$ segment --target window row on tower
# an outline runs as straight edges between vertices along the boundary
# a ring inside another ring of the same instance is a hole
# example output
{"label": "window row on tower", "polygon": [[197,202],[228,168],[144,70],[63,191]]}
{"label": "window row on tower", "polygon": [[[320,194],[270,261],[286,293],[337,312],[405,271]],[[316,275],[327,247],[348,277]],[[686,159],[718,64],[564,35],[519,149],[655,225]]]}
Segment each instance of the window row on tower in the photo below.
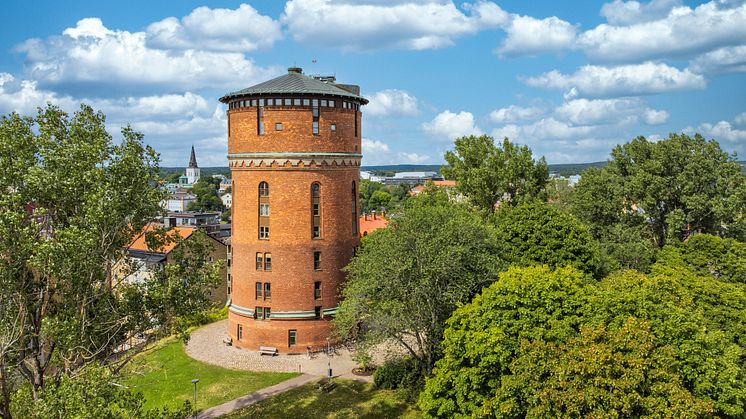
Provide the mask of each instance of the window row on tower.
{"label": "window row on tower", "polygon": [[338,100],[306,98],[263,98],[257,99],[234,100],[229,103],[229,109],[235,109],[251,107],[277,107],[281,106],[288,107],[327,107],[359,110],[361,104],[353,102]]}
{"label": "window row on tower", "polygon": [[[270,188],[268,182],[260,182],[258,192],[258,231],[260,240],[270,240]],[[311,207],[310,219],[311,235],[312,239],[318,239],[322,238],[322,208],[321,203],[322,197],[321,184],[317,182],[313,182],[310,189]],[[351,189],[351,218],[352,236],[358,235],[357,187],[356,182],[352,180]],[[257,267],[260,261],[257,258]]]}

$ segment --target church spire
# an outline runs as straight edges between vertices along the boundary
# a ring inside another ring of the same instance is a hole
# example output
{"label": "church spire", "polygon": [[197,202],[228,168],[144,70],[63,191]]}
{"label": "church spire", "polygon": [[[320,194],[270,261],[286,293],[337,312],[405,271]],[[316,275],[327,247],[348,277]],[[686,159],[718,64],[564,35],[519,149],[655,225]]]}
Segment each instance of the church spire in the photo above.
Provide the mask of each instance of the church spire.
{"label": "church spire", "polygon": [[188,166],[190,168],[196,168],[198,167],[195,154],[194,146],[192,144],[190,160]]}

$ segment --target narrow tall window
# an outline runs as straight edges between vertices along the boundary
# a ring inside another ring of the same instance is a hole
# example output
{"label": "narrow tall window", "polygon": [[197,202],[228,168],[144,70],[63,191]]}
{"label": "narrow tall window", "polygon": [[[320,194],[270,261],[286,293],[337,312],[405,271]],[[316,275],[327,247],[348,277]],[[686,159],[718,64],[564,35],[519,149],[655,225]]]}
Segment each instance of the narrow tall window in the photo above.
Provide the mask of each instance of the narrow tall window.
{"label": "narrow tall window", "polygon": [[312,131],[313,135],[318,135],[319,133],[319,107],[315,105],[312,109],[313,122],[312,123]]}
{"label": "narrow tall window", "polygon": [[267,182],[261,182],[259,185],[259,215],[258,219],[259,229],[259,239],[269,240],[269,229],[270,225],[269,218],[270,213],[269,192],[269,186]]}
{"label": "narrow tall window", "polygon": [[262,320],[263,318],[264,320],[264,307],[260,307],[258,305],[255,309],[255,313],[256,319]]}
{"label": "narrow tall window", "polygon": [[320,183],[313,183],[311,186],[312,210],[312,238],[321,238],[321,230],[320,201]]}
{"label": "narrow tall window", "polygon": [[256,270],[262,270],[263,268],[263,254],[261,253],[256,253]]}
{"label": "narrow tall window", "polygon": [[260,106],[257,111],[257,121],[258,135],[264,135],[265,130],[264,129],[264,106]]}
{"label": "narrow tall window", "polygon": [[321,319],[322,315],[322,307],[320,306],[316,306],[314,310],[315,318],[316,319]]}
{"label": "narrow tall window", "polygon": [[271,316],[271,311],[270,307],[265,307],[264,314],[264,318],[267,320],[269,320]]}
{"label": "narrow tall window", "polygon": [[264,253],[264,270],[267,271],[271,271],[272,269],[272,264],[271,253]]}
{"label": "narrow tall window", "polygon": [[260,282],[256,282],[255,285],[255,299],[259,300],[260,299],[262,298],[262,283]]}
{"label": "narrow tall window", "polygon": [[271,288],[270,283],[264,283],[264,299],[267,300],[271,300]]}
{"label": "narrow tall window", "polygon": [[359,129],[358,122],[358,113],[356,110],[353,115],[354,115],[354,136],[358,138],[359,134],[358,129]]}
{"label": "narrow tall window", "polygon": [[321,299],[321,283],[320,281],[316,281],[315,283],[314,281],[314,299]]}
{"label": "narrow tall window", "polygon": [[315,251],[314,254],[313,264],[314,270],[321,270],[321,252],[319,251]]}
{"label": "narrow tall window", "polygon": [[289,330],[288,333],[288,346],[291,347],[296,346],[297,331],[295,330]]}
{"label": "narrow tall window", "polygon": [[239,341],[243,339],[243,325],[239,324],[237,326],[237,338]]}
{"label": "narrow tall window", "polygon": [[356,183],[354,180],[352,183],[351,197],[352,203],[351,205],[352,231],[353,236],[358,234],[358,221],[359,223],[357,212],[357,196]]}

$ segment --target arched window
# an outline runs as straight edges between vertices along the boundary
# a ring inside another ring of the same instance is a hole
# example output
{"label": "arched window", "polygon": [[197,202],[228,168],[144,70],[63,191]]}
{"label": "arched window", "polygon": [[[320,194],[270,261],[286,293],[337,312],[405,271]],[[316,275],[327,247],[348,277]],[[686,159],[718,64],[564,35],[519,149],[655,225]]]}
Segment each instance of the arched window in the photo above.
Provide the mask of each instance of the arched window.
{"label": "arched window", "polygon": [[259,239],[269,240],[269,218],[270,214],[269,195],[269,186],[267,182],[262,182],[259,184],[258,197],[259,202],[258,207],[259,216],[258,219]]}
{"label": "arched window", "polygon": [[358,221],[359,223],[357,212],[357,195],[356,182],[354,181],[352,182],[351,199],[352,202],[351,207],[352,229],[352,235],[358,235]]}
{"label": "arched window", "polygon": [[321,238],[321,230],[320,199],[321,195],[320,190],[320,184],[316,182],[311,185],[311,218],[312,234],[312,238]]}

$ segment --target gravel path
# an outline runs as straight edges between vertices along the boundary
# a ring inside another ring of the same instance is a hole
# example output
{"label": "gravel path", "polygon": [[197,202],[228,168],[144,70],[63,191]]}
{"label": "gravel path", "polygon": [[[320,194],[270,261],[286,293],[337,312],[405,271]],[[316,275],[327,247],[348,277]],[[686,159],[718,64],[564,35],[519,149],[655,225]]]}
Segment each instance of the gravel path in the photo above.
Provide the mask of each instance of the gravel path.
{"label": "gravel path", "polygon": [[[252,371],[285,372],[298,372],[315,376],[327,376],[330,365],[334,376],[365,381],[372,381],[372,377],[364,377],[353,375],[351,370],[358,366],[351,358],[350,352],[346,349],[338,349],[334,355],[317,354],[311,359],[306,354],[300,355],[288,355],[282,354],[275,356],[261,355],[257,352],[225,345],[222,342],[226,335],[227,325],[227,320],[223,320],[205,326],[192,332],[190,339],[186,347],[186,352],[190,357],[206,363],[232,369]],[[375,357],[377,361],[381,357]]]}

